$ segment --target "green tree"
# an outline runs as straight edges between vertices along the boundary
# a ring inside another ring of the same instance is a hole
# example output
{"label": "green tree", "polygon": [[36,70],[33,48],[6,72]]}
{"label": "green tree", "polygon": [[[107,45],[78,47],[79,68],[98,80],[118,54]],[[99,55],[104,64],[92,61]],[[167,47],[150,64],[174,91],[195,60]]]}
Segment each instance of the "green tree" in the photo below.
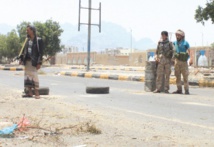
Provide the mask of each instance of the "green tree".
{"label": "green tree", "polygon": [[214,50],[214,43],[211,44],[212,50]]}
{"label": "green tree", "polygon": [[7,47],[7,42],[6,44],[7,40],[7,36],[5,35],[0,34],[0,62],[4,56],[5,53],[4,53]]}
{"label": "green tree", "polygon": [[18,53],[21,47],[19,38],[15,30],[13,30],[6,35],[0,35],[0,50],[1,60],[3,56],[4,57],[8,59],[8,62],[12,61],[13,58],[18,55]]}
{"label": "green tree", "polygon": [[27,26],[32,23],[28,22],[25,21],[21,23],[22,24],[17,25],[17,30],[19,35],[20,41],[20,43],[24,43],[26,36],[27,38],[26,30]]}
{"label": "green tree", "polygon": [[13,30],[7,34],[7,38],[6,42],[7,46],[5,53],[5,57],[9,58],[10,60],[14,58],[14,57],[18,55],[21,47],[20,40],[15,30]]}
{"label": "green tree", "polygon": [[198,6],[197,10],[196,11],[195,18],[198,23],[202,23],[204,25],[206,20],[207,22],[209,19],[213,22],[211,23],[214,23],[214,0],[208,0],[206,4],[206,7],[203,8],[202,6]]}
{"label": "green tree", "polygon": [[[44,43],[44,55],[47,56],[54,56],[57,52],[61,51],[61,47],[60,44],[61,42],[60,37],[63,31],[60,26],[58,22],[52,20],[48,20],[44,23],[38,22],[33,22],[32,24],[36,27],[37,31],[37,36],[42,38]],[[17,26],[17,27],[19,34],[21,43],[22,41],[23,43],[26,37],[26,28],[28,24],[31,24],[28,22],[22,22],[21,24]]]}

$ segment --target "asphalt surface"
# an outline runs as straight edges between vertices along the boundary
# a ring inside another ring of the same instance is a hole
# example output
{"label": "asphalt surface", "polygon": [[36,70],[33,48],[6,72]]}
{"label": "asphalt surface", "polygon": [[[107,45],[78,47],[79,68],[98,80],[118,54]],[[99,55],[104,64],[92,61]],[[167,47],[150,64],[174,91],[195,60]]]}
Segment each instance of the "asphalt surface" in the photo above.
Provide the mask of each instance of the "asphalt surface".
{"label": "asphalt surface", "polygon": [[[116,74],[131,75],[140,75],[138,76],[144,75],[144,72],[142,71],[129,71],[113,70],[98,70],[92,69],[91,72],[99,73],[112,74]],[[64,72],[86,72],[86,70],[84,69],[76,69],[66,68],[60,67],[62,68],[53,67],[49,67],[51,68],[43,68],[42,70],[47,73],[58,73],[63,71]]]}
{"label": "asphalt surface", "polygon": [[[124,109],[131,110],[139,112],[143,112],[156,115],[164,115],[167,117],[174,117],[176,111],[176,116],[182,119],[184,118],[196,122],[201,122],[196,118],[201,117],[209,117],[214,111],[214,89],[205,88],[201,89],[194,87],[190,89],[191,94],[190,96],[182,95],[176,95],[156,94],[148,93],[144,92],[144,83],[120,81],[107,80],[95,79],[86,79],[71,77],[66,77],[54,75],[52,76],[40,76],[40,85],[43,87],[49,87],[52,95],[58,95],[68,97],[75,96],[76,99],[72,100],[79,101],[94,106],[106,107],[111,106],[120,109]],[[12,88],[19,89],[23,89],[23,76],[19,75],[24,72],[14,72],[0,71],[1,84],[10,86]],[[90,95],[86,95],[85,90],[87,86],[109,86],[110,88],[111,94],[107,95],[96,96]],[[175,90],[175,86],[171,86],[171,92]],[[210,120],[214,125],[214,117]],[[205,111],[209,113],[205,113]]]}
{"label": "asphalt surface", "polygon": [[[214,145],[214,139],[213,135],[214,131],[214,89],[208,88],[203,88],[191,87],[190,90],[191,95],[154,94],[144,92],[144,83],[123,81],[119,81],[95,79],[89,79],[60,76],[48,73],[50,74],[40,76],[40,85],[43,87],[50,87],[50,94],[65,97],[65,101],[69,103],[84,105],[93,110],[105,111],[112,115],[123,115],[123,117],[129,118],[143,122],[147,120],[164,124],[167,126],[162,127],[163,130],[172,129],[171,126],[175,125],[175,132],[182,128],[188,130],[186,134],[189,138],[191,135],[193,140],[204,139],[204,145],[210,146]],[[23,89],[23,72],[0,71],[0,86],[6,86],[18,90]],[[87,86],[110,86],[110,94],[106,95],[88,95],[84,92]],[[176,90],[176,86],[171,86],[170,92]]]}

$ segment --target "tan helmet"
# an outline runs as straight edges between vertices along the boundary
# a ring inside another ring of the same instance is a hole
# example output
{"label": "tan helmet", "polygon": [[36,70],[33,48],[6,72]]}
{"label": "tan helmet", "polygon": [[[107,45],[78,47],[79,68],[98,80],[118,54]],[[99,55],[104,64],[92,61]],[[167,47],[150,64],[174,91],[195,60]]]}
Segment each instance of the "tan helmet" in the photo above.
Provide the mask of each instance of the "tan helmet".
{"label": "tan helmet", "polygon": [[184,37],[185,37],[185,32],[179,29],[179,30],[175,33],[180,35]]}

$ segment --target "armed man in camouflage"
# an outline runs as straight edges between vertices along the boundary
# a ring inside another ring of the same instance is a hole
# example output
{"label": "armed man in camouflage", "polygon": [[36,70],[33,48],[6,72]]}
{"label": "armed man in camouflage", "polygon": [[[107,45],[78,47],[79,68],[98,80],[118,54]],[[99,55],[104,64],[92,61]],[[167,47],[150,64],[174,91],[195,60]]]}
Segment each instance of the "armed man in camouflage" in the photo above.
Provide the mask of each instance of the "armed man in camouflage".
{"label": "armed man in camouflage", "polygon": [[[186,41],[185,40],[185,35],[184,31],[180,30],[179,29],[176,33],[177,42],[176,40],[174,43],[176,51],[175,58],[175,72],[177,88],[177,91],[173,92],[175,94],[182,94],[182,90],[181,73],[183,76],[184,84],[185,94],[190,94],[189,91],[188,75],[189,75],[188,67],[188,63],[187,62],[190,56],[190,46],[188,42]],[[192,58],[190,58],[189,65],[192,65]]]}
{"label": "armed man in camouflage", "polygon": [[160,93],[161,91],[163,79],[165,76],[165,85],[164,90],[165,93],[169,93],[169,89],[170,89],[169,83],[171,71],[171,61],[173,56],[174,50],[173,52],[174,47],[172,42],[169,41],[168,37],[168,33],[167,31],[163,31],[161,34],[161,39],[158,44],[158,46],[156,52],[156,62],[158,63],[157,72],[156,87],[156,91],[155,89],[154,93]]}

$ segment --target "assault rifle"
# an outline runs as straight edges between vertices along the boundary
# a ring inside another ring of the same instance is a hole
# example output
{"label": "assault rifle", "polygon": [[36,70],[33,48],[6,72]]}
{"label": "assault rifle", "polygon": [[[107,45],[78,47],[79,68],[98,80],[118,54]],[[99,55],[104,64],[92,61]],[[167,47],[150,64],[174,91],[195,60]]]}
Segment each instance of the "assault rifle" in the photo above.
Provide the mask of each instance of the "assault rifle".
{"label": "assault rifle", "polygon": [[26,38],[23,44],[18,56],[14,58],[14,60],[12,61],[19,60],[20,60],[22,56],[23,51],[28,40],[28,38]]}

